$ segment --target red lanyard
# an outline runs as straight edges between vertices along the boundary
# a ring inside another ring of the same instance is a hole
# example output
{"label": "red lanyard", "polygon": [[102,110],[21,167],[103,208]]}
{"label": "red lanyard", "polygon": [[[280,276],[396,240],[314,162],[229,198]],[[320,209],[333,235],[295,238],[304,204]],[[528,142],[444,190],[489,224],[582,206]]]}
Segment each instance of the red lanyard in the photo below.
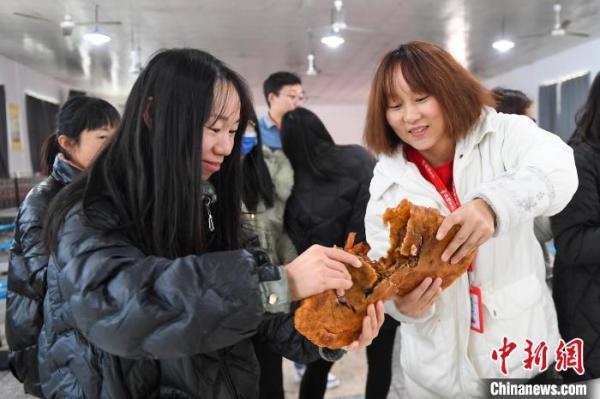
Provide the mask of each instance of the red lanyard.
{"label": "red lanyard", "polygon": [[[444,201],[451,213],[458,209],[461,205],[454,183],[452,186],[452,192],[450,192],[442,180],[434,169],[423,156],[419,151],[413,149],[409,149],[411,152],[411,157],[417,165],[425,174],[426,179],[432,183]],[[473,271],[473,265],[471,264],[468,269],[469,273]],[[471,281],[473,276],[468,276]]]}
{"label": "red lanyard", "polygon": [[459,198],[456,192],[455,185],[452,185],[452,192],[450,192],[437,173],[419,151],[415,150],[411,150],[411,157],[413,157],[419,167],[426,175],[427,180],[431,182],[441,196],[450,212],[453,212],[461,206]]}
{"label": "red lanyard", "polygon": [[[450,192],[440,177],[434,169],[423,156],[421,153],[411,148],[407,150],[411,152],[411,158],[417,165],[420,171],[425,174],[425,178],[432,183],[444,201],[448,209],[453,212],[461,206],[454,183],[452,185],[452,192]],[[484,330],[483,305],[481,288],[473,285],[473,264],[469,264],[467,276],[469,281],[469,295],[471,303],[471,330],[475,331],[482,334]]]}

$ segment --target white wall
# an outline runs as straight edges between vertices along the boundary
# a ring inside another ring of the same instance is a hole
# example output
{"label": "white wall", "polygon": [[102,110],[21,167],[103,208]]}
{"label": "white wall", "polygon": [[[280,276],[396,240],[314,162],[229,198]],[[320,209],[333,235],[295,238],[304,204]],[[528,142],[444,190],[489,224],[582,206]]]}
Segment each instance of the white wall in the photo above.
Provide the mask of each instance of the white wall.
{"label": "white wall", "polygon": [[[39,73],[21,64],[0,55],[0,85],[4,85],[6,96],[6,105],[8,132],[8,137],[9,169],[11,176],[31,176],[32,172],[29,147],[27,123],[25,109],[25,94],[33,95],[42,99],[60,104],[65,100],[68,94],[68,88],[65,84],[50,77]],[[21,145],[21,150],[13,150],[11,144],[11,127],[8,108],[9,103],[18,104],[20,111],[19,118]]]}
{"label": "white wall", "polygon": [[[11,176],[31,176],[32,172],[30,157],[27,123],[25,109],[25,94],[29,94],[45,100],[62,104],[67,98],[69,87],[64,83],[46,75],[41,74],[19,63],[0,55],[0,85],[4,85],[6,97],[8,136],[9,169]],[[338,144],[361,144],[366,112],[366,98],[365,105],[313,105],[307,103],[307,107],[317,114],[322,120]],[[19,119],[21,143],[21,150],[14,150],[11,145],[11,127],[8,110],[8,103],[18,104],[20,110]],[[268,108],[260,102],[261,97],[255,97],[259,103],[256,107],[259,116],[266,114]]]}
{"label": "white wall", "polygon": [[[538,87],[541,85],[562,80],[571,76],[580,74],[583,72],[591,72],[592,79],[600,70],[600,39],[596,39],[553,55],[549,57],[538,60],[532,63],[483,81],[489,89],[499,86],[521,90],[534,100],[534,106],[537,114],[537,107]],[[561,40],[561,38],[557,38],[553,40]]]}
{"label": "white wall", "polygon": [[[312,106],[309,102],[306,107],[317,115],[323,122],[333,137],[337,144],[363,144],[362,138],[366,114],[366,97],[365,99],[365,105],[316,105]],[[266,114],[269,109],[263,105],[257,105],[256,110],[259,117]]]}

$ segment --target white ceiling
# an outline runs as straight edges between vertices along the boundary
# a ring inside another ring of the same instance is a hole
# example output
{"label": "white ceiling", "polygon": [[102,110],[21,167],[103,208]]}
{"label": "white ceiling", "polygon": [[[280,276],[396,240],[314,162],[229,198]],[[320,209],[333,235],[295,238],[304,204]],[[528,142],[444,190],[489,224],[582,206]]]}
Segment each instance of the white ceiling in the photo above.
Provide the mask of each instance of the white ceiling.
{"label": "white ceiling", "polygon": [[[113,98],[125,97],[134,77],[129,72],[132,29],[139,40],[144,60],[160,48],[188,46],[206,50],[227,62],[248,80],[256,95],[260,96],[262,82],[269,73],[278,70],[291,70],[301,74],[307,69],[306,57],[310,50],[315,51],[317,67],[323,72],[317,76],[301,76],[312,104],[364,104],[374,69],[383,54],[405,41],[422,40],[437,42],[447,48],[481,78],[489,77],[600,36],[600,0],[562,0],[562,18],[571,20],[570,30],[590,33],[590,38],[550,37],[553,21],[552,0],[344,0],[345,22],[352,26],[369,29],[368,32],[344,31],[345,44],[333,51],[318,42],[324,31],[317,28],[329,25],[333,0],[84,0],[0,0],[0,53],[38,71],[52,76],[76,88]],[[62,20],[67,6],[75,21],[92,20],[94,4],[100,5],[100,20],[121,20],[123,25],[99,27],[114,39],[105,48],[92,48],[82,43],[81,37],[89,28],[77,27],[70,38],[63,38],[58,25],[14,16],[13,12],[33,14],[57,21]],[[514,41],[518,44],[510,53],[498,54],[490,45],[500,34],[503,17],[506,22],[506,31],[512,38],[547,31],[547,36]],[[315,31],[310,41],[308,30]],[[262,98],[256,97],[257,104],[262,104]]]}

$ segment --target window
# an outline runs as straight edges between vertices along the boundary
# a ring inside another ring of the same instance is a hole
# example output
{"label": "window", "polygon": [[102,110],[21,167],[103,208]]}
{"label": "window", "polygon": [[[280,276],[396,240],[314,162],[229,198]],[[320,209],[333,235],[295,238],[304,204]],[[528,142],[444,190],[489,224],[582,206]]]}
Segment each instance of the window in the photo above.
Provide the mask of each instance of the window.
{"label": "window", "polygon": [[28,131],[30,155],[33,173],[40,171],[41,154],[40,153],[44,140],[50,135],[55,133],[56,125],[55,119],[59,109],[58,105],[26,94],[25,99]]}
{"label": "window", "polygon": [[558,135],[565,141],[569,140],[575,128],[575,121],[576,115],[579,110],[584,104],[587,97],[590,85],[590,73],[588,73],[559,82],[539,87],[538,103],[539,124],[542,128]]}
{"label": "window", "polygon": [[539,87],[538,102],[538,110],[539,126],[547,131],[554,132],[556,131],[557,107],[557,83]]}

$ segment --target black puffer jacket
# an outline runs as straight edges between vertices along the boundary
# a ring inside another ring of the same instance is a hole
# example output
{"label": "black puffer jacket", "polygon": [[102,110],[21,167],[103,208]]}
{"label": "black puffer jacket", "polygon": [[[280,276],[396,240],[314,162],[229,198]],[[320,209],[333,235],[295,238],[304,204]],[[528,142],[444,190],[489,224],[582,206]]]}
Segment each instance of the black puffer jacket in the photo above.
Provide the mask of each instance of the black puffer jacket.
{"label": "black puffer jacket", "polygon": [[47,207],[54,196],[79,173],[79,170],[57,157],[54,162],[51,175],[32,189],[19,208],[15,224],[14,244],[10,251],[9,264],[7,309],[6,314],[6,332],[8,344],[11,351],[9,359],[11,369],[15,377],[23,383],[26,392],[41,397],[41,390],[39,384],[37,354],[37,342],[43,319],[43,300],[46,289],[46,273],[48,261],[47,252],[42,242],[42,224]]}
{"label": "black puffer jacket", "polygon": [[286,206],[285,222],[288,233],[299,253],[305,251],[310,245],[317,244],[330,247],[334,245],[343,246],[349,232],[357,232],[356,242],[365,241],[364,224],[364,218],[369,195],[369,186],[376,160],[363,148],[357,145],[347,146],[333,146],[325,152],[320,154],[329,163],[336,166],[337,172],[333,180],[329,181],[320,180],[301,170],[294,170],[294,187]]}
{"label": "black puffer jacket", "polygon": [[[272,348],[290,359],[307,362],[319,358],[319,349],[295,332],[292,316],[285,314],[267,317],[261,296],[261,285],[280,278],[280,269],[266,262],[266,258],[254,255],[245,250],[217,252],[179,258],[173,260],[144,254],[118,233],[102,233],[86,224],[79,204],[67,214],[60,235],[58,247],[48,266],[48,289],[44,305],[44,324],[39,343],[40,375],[44,394],[49,398],[229,398],[254,398],[258,396],[259,369],[250,338],[256,333],[272,344]],[[87,212],[112,226],[118,225],[111,207],[106,204],[99,204]]]}
{"label": "black puffer jacket", "polygon": [[560,332],[564,339],[582,338],[584,342],[584,358],[585,374],[581,377],[572,372],[565,376],[568,380],[600,378],[600,152],[587,144],[583,143],[573,147],[579,180],[579,186],[572,200],[563,211],[551,219],[557,253],[554,267],[553,294],[556,305]]}

